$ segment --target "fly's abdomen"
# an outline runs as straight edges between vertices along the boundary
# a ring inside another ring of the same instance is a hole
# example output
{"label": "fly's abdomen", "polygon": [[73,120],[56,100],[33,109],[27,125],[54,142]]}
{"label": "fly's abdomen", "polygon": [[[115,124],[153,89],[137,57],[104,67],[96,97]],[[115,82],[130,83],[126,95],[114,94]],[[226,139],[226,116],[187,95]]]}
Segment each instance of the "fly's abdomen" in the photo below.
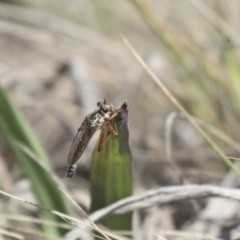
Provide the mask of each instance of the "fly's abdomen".
{"label": "fly's abdomen", "polygon": [[77,166],[75,165],[71,166],[69,166],[67,170],[66,176],[67,178],[71,178],[75,175]]}

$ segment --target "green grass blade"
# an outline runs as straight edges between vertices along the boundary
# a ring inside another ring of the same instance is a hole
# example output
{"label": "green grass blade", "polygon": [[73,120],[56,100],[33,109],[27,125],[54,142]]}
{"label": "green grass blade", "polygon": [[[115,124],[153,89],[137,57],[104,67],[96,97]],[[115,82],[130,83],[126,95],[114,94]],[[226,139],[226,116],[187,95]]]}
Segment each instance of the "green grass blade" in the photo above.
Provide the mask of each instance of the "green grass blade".
{"label": "green grass blade", "polygon": [[[63,212],[63,213],[72,214],[71,208],[58,189],[57,185],[50,175],[45,172],[45,171],[17,146],[16,142],[18,141],[21,142],[31,149],[42,161],[45,166],[49,169],[51,169],[51,165],[49,160],[46,154],[38,142],[29,126],[22,115],[19,111],[13,104],[10,100],[7,95],[1,87],[0,89],[0,128],[7,140],[14,154],[16,159],[20,165],[22,170],[31,183],[31,186],[39,204],[45,207]],[[60,236],[60,231],[56,227],[45,225],[44,228],[45,232],[50,236]],[[40,214],[42,218],[55,221],[60,219],[47,212],[41,212]]]}
{"label": "green grass blade", "polygon": [[240,74],[239,63],[235,54],[233,50],[229,50],[225,52],[226,63],[228,68],[228,70],[230,77],[230,84],[232,84],[232,90],[234,91],[235,99],[237,100],[236,103],[233,101],[234,104],[238,113],[240,112]]}
{"label": "green grass blade", "polygon": [[[132,161],[130,148],[129,143],[129,130],[127,122],[127,115],[123,122],[117,122],[117,127],[120,128],[118,137],[109,136],[108,140],[101,152],[97,152],[97,145],[94,151],[92,156],[91,165],[91,173],[90,177],[91,183],[91,212],[93,212],[130,195],[132,195]],[[101,220],[101,223],[110,229],[119,230],[131,230],[131,222],[132,216],[131,212],[126,214],[109,216]],[[121,123],[123,125],[120,127]]]}

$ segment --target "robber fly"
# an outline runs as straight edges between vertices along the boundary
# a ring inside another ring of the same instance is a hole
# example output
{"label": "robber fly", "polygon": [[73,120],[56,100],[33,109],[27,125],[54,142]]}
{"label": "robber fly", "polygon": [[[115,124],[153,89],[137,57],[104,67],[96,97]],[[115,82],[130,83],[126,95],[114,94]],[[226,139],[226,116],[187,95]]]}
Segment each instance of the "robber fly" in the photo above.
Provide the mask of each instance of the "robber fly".
{"label": "robber fly", "polygon": [[[121,106],[119,109],[115,110],[112,104],[104,99],[104,103],[100,102],[97,103],[98,109],[94,111],[86,117],[80,127],[76,136],[75,137],[69,152],[68,159],[68,168],[66,176],[68,178],[72,178],[76,171],[77,163],[87,146],[92,137],[96,131],[100,129],[102,130],[100,138],[98,147],[98,151],[101,151],[106,142],[109,135],[118,136],[118,131],[115,124],[109,123],[120,114],[122,110]],[[104,136],[104,126],[106,126],[108,131],[106,136]],[[116,121],[124,119],[120,116],[120,118]]]}

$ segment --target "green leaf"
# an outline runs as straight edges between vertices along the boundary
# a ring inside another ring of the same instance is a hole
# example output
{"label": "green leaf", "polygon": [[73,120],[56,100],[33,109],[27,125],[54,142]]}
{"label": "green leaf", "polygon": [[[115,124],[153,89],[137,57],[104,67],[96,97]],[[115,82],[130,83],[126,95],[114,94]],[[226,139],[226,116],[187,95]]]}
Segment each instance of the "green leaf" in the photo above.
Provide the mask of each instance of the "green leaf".
{"label": "green leaf", "polygon": [[[119,135],[116,137],[110,135],[103,149],[99,153],[96,146],[93,153],[91,163],[91,172],[90,176],[91,188],[91,213],[119,200],[128,196],[132,195],[132,160],[129,142],[129,137],[128,118],[127,111],[124,120],[116,122],[117,127],[119,131]],[[100,222],[110,229],[119,230],[131,230],[132,213],[126,213],[128,214],[114,215],[104,218]],[[105,134],[107,133],[107,128],[104,128]]]}
{"label": "green leaf", "polygon": [[[4,134],[11,148],[16,159],[20,165],[22,170],[31,183],[31,187],[33,192],[34,193],[39,204],[44,207],[60,211],[61,212],[72,215],[72,210],[68,203],[62,195],[58,189],[57,185],[50,175],[45,171],[17,146],[16,142],[20,142],[30,148],[38,158],[42,160],[42,162],[47,168],[51,170],[51,165],[49,159],[36,138],[33,133],[30,127],[18,109],[14,105],[10,100],[4,91],[0,86],[0,129]],[[60,237],[61,234],[58,228],[48,225],[44,225],[44,230],[51,240],[51,236]],[[47,212],[40,212],[41,219],[42,218],[55,221],[59,221],[59,218]]]}

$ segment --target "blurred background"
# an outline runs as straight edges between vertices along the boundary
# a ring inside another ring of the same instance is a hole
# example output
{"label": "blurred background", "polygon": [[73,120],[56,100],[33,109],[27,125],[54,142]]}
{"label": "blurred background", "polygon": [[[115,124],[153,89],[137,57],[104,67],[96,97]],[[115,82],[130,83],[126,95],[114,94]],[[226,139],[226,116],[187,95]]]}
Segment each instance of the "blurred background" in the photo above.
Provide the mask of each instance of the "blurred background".
{"label": "blurred background", "polygon": [[[190,113],[201,120],[201,124],[228,156],[238,158],[240,149],[239,137],[240,101],[239,37],[240,1],[234,0],[183,0],[179,1],[157,0],[89,0],[7,1],[0,1],[0,86],[9,96],[13,103],[22,113],[49,157],[54,171],[66,185],[74,199],[87,211],[90,205],[89,188],[89,162],[92,150],[97,140],[97,134],[93,138],[80,161],[76,177],[70,181],[65,180],[68,152],[78,128],[87,114],[96,109],[96,103],[106,98],[117,108],[127,99],[129,107],[129,117],[130,133],[133,161],[134,193],[161,186],[181,184],[180,178],[173,169],[166,156],[165,144],[166,121],[176,110],[134,58],[124,44],[120,36],[121,33],[131,42],[150,67]],[[144,233],[135,239],[154,239],[152,232],[163,230],[174,230],[195,231],[225,239],[237,239],[237,228],[240,223],[240,207],[230,201],[225,205],[232,209],[227,216],[221,217],[219,210],[223,207],[220,203],[216,220],[216,214],[205,213],[213,224],[199,223],[199,217],[209,206],[209,200],[198,200],[198,213],[191,202],[187,201],[162,207],[156,206],[139,211],[134,219],[136,224]],[[235,187],[239,187],[239,180],[219,158],[215,152],[185,119],[175,116],[171,126],[172,138],[172,156],[177,167],[187,182],[200,184],[205,183]],[[13,194],[35,202],[28,179],[13,154],[3,130],[0,130],[0,180],[2,189]],[[6,198],[1,200],[0,212],[35,216],[37,210],[15,202],[6,202]],[[27,239],[38,239],[29,234]]]}

